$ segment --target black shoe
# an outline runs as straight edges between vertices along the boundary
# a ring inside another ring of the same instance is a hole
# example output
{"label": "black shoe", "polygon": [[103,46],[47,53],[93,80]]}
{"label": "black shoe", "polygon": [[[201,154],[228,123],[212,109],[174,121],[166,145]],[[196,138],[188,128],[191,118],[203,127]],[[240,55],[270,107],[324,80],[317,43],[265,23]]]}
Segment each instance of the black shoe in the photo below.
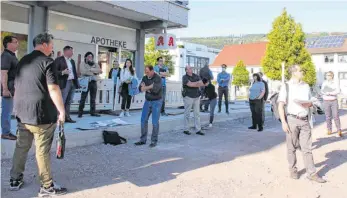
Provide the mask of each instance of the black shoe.
{"label": "black shoe", "polygon": [[164,112],[163,113],[162,111],[161,116],[168,116],[168,114]]}
{"label": "black shoe", "polygon": [[95,113],[92,113],[91,116],[96,117],[100,117],[100,115]]}
{"label": "black shoe", "polygon": [[221,110],[219,108],[218,113],[221,113]]}
{"label": "black shoe", "polygon": [[20,189],[23,185],[24,183],[22,179],[16,180],[10,179],[10,186],[9,190],[12,191],[16,191],[20,190]]}
{"label": "black shoe", "polygon": [[248,127],[248,129],[257,129],[257,127],[255,126],[250,126],[252,127]]}
{"label": "black shoe", "polygon": [[201,136],[206,135],[200,131],[199,131],[195,134],[199,135],[203,135]]}
{"label": "black shoe", "polygon": [[262,126],[261,128],[258,129],[258,132],[264,131],[263,130]]}
{"label": "black shoe", "polygon": [[81,118],[83,115],[83,113],[79,113],[78,116],[78,118]]}
{"label": "black shoe", "polygon": [[183,133],[187,135],[191,135],[192,134],[188,131],[184,131]]}
{"label": "black shoe", "polygon": [[41,187],[39,193],[38,192],[38,197],[48,197],[56,195],[63,195],[67,193],[67,189],[66,188],[58,187],[54,187],[53,183],[52,186],[48,188]]}
{"label": "black shoe", "polygon": [[70,118],[69,118],[64,121],[67,123],[76,123],[76,121],[75,121]]}
{"label": "black shoe", "polygon": [[136,142],[135,145],[138,146],[145,145],[147,143],[143,142],[139,141],[141,142]]}
{"label": "black shoe", "polygon": [[228,111],[225,113],[229,115],[229,112]]}
{"label": "black shoe", "polygon": [[157,146],[157,144],[156,143],[152,143],[148,146],[152,148]]}

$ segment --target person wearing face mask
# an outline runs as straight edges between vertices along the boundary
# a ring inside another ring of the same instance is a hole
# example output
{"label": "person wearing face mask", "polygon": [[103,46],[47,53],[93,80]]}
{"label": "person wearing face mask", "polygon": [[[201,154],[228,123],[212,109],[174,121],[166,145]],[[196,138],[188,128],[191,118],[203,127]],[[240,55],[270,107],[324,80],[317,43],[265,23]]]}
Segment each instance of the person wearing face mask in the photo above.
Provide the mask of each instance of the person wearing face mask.
{"label": "person wearing face mask", "polygon": [[82,64],[80,70],[82,78],[88,78],[88,86],[87,90],[82,92],[79,107],[78,117],[81,118],[83,114],[83,110],[85,105],[85,101],[88,95],[88,92],[90,92],[90,114],[91,116],[100,117],[100,115],[96,113],[96,103],[97,85],[97,81],[100,77],[98,75],[102,73],[102,71],[100,67],[94,62],[94,54],[91,52],[87,52],[84,57],[84,64]]}
{"label": "person wearing face mask", "polygon": [[113,80],[114,84],[114,92],[113,101],[115,100],[116,88],[118,79],[120,78],[121,70],[121,68],[119,66],[119,62],[116,60],[114,60],[113,64],[113,68],[111,68],[111,70],[109,72],[108,78]]}
{"label": "person wearing face mask", "polygon": [[218,104],[218,110],[219,114],[221,111],[221,107],[223,95],[224,95],[226,111],[227,114],[229,114],[228,103],[229,105],[228,94],[229,86],[231,78],[231,75],[228,73],[226,71],[227,66],[224,64],[222,64],[222,72],[218,74],[217,78],[218,88],[218,95],[219,99]]}

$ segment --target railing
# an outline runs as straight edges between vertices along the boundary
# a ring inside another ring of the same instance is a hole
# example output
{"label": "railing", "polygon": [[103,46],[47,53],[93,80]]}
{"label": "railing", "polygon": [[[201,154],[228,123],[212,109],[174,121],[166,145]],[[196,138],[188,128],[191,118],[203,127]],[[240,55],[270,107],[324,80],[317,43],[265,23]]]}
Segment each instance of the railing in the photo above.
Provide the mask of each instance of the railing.
{"label": "railing", "polygon": [[[122,98],[119,93],[119,87],[120,85],[118,80],[117,85],[115,91],[114,88],[113,80],[109,79],[105,79],[103,80],[97,81],[97,85],[96,106],[96,110],[112,110],[114,111],[121,110],[121,102]],[[181,93],[181,86],[182,86],[180,82],[167,81],[166,103],[166,107],[176,107],[183,106],[183,99]],[[131,103],[130,109],[141,109],[145,100],[145,93],[140,93],[132,98]],[[80,100],[81,90],[76,90],[74,99],[71,105],[71,111],[78,111],[79,101]],[[84,110],[89,112],[90,106],[90,95],[88,94],[86,101]],[[113,100],[114,92],[116,91],[115,98]]]}

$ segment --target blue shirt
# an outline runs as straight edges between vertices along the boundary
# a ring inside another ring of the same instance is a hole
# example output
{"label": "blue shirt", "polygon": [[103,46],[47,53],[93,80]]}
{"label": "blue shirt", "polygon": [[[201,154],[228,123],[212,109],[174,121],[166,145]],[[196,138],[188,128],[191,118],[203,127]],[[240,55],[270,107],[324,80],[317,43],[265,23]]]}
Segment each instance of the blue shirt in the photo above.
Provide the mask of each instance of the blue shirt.
{"label": "blue shirt", "polygon": [[[160,68],[157,64],[154,68],[154,70],[159,76],[159,72],[168,72],[168,67],[164,66],[163,66]],[[161,77],[162,81],[163,88],[164,87],[166,87],[166,77]]]}
{"label": "blue shirt", "polygon": [[[222,72],[218,74],[217,79],[217,80],[219,87],[228,87],[230,83],[231,75],[229,73],[225,72]],[[222,80],[222,79],[224,79],[223,83]]]}
{"label": "blue shirt", "polygon": [[253,100],[259,97],[261,93],[261,92],[265,90],[265,86],[263,82],[254,82],[249,91],[250,92],[249,97],[249,99]]}

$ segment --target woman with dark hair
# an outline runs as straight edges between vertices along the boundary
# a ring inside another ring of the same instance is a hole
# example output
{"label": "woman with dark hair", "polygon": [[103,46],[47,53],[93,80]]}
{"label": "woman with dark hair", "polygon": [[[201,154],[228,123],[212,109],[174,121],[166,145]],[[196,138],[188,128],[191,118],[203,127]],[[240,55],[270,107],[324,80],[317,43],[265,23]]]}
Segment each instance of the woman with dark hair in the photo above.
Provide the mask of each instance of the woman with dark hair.
{"label": "woman with dark hair", "polygon": [[123,69],[123,71],[121,71],[120,76],[121,89],[120,93],[122,97],[121,109],[122,111],[120,115],[120,117],[124,117],[124,115],[129,117],[130,115],[129,111],[132,97],[129,92],[129,87],[132,82],[133,78],[137,78],[133,67],[132,60],[128,59],[125,62]]}
{"label": "woman with dark hair", "polygon": [[253,74],[253,79],[254,81],[249,91],[249,101],[250,107],[252,114],[252,126],[248,128],[251,129],[257,129],[257,125],[258,127],[258,131],[262,131],[263,130],[262,119],[263,98],[265,93],[265,86],[259,74]]}
{"label": "woman with dark hair", "polygon": [[78,117],[82,117],[85,104],[85,101],[88,95],[89,90],[90,92],[90,112],[91,116],[100,117],[100,115],[96,113],[96,103],[97,85],[97,81],[100,77],[98,75],[102,73],[102,71],[100,67],[94,62],[94,54],[91,52],[87,52],[84,57],[84,63],[81,64],[80,70],[81,74],[81,77],[87,79],[88,83],[86,91],[82,91],[79,107]]}

